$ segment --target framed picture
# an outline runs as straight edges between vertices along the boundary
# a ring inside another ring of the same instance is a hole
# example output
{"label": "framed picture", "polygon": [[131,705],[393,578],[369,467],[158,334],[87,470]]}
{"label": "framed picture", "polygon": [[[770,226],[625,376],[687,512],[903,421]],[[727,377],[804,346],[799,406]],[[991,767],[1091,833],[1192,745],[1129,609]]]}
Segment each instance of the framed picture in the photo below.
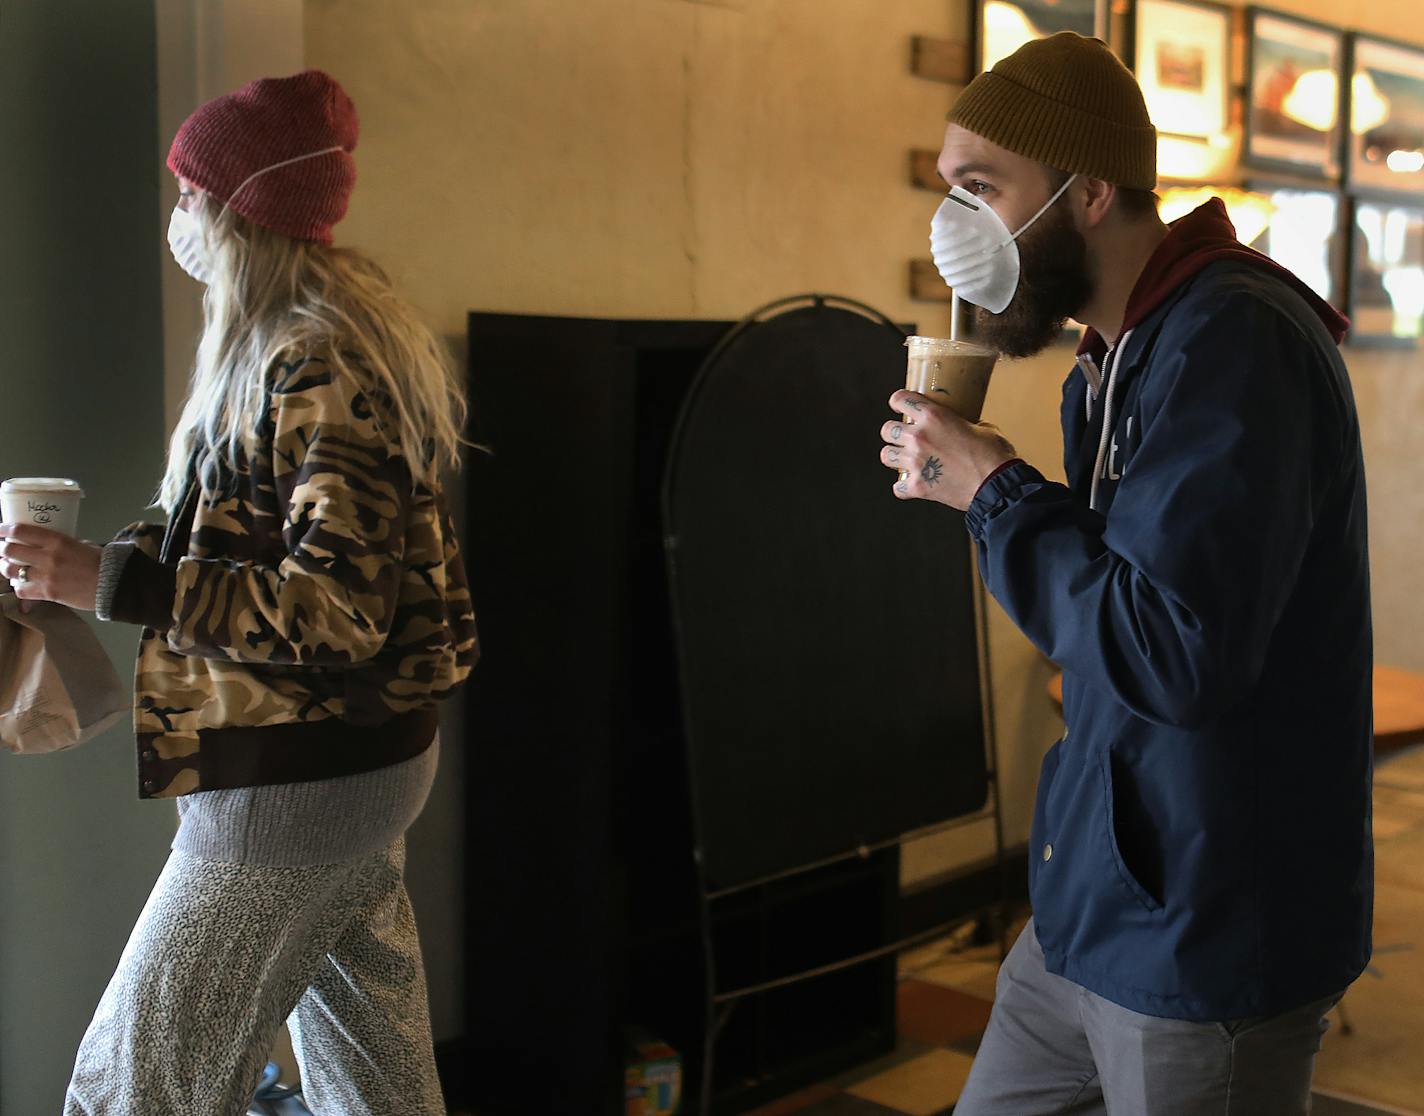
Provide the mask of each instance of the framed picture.
{"label": "framed picture", "polygon": [[1416,192],[1424,188],[1424,50],[1364,35],[1350,36],[1351,89],[1347,176],[1352,188]]}
{"label": "framed picture", "polygon": [[1367,344],[1415,345],[1424,332],[1424,203],[1382,198],[1358,197],[1354,201],[1352,258],[1349,313],[1352,320],[1351,342]]}
{"label": "framed picture", "polygon": [[1225,133],[1229,122],[1231,7],[1202,0],[1137,0],[1133,22],[1134,68],[1151,117],[1160,134],[1211,139]]}
{"label": "framed picture", "polygon": [[1344,224],[1345,208],[1343,196],[1335,189],[1316,189],[1266,180],[1248,180],[1245,187],[1250,194],[1264,201],[1265,225],[1250,244],[1291,271],[1330,304],[1343,310],[1345,306],[1345,270],[1347,230]]}
{"label": "framed picture", "polygon": [[1017,50],[1024,43],[1063,31],[1073,31],[1083,35],[1107,40],[1110,0],[975,0],[970,6],[975,73],[991,69],[996,62]]}
{"label": "framed picture", "polygon": [[1341,160],[1342,78],[1345,68],[1345,33],[1339,29],[1255,6],[1247,11],[1247,96],[1244,117],[1243,160],[1253,166],[1338,180]]}

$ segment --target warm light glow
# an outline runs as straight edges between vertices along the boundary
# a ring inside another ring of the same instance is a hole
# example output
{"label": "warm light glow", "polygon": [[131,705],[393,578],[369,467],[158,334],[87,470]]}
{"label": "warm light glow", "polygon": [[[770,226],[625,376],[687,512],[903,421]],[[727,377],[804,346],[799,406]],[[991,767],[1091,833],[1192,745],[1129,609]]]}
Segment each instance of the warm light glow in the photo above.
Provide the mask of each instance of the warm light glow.
{"label": "warm light glow", "polygon": [[1237,231],[1238,240],[1244,244],[1250,244],[1260,236],[1268,226],[1275,209],[1274,203],[1266,196],[1234,187],[1220,188],[1205,186],[1168,188],[1160,191],[1159,217],[1168,223],[1185,215],[1216,196],[1222,200]]}
{"label": "warm light glow", "polygon": [[1335,126],[1338,110],[1339,88],[1335,73],[1319,68],[1300,75],[1282,103],[1282,113],[1291,119],[1320,132],[1328,132]]}
{"label": "warm light glow", "polygon": [[1021,46],[1040,37],[1040,33],[1020,7],[1005,0],[989,0],[984,9],[984,30],[983,65],[985,70],[990,69],[996,62],[1014,52]]}
{"label": "warm light glow", "polygon": [[1424,170],[1424,151],[1414,150],[1394,150],[1387,155],[1386,164],[1389,170],[1396,173],[1411,174]]}
{"label": "warm light glow", "polygon": [[1362,134],[1372,130],[1387,120],[1390,113],[1390,102],[1379,90],[1368,71],[1360,69],[1353,77],[1351,90],[1352,98],[1351,129],[1356,134]]}
{"label": "warm light glow", "polygon": [[1388,269],[1382,277],[1382,283],[1391,301],[1394,312],[1393,333],[1398,337],[1419,337],[1424,319],[1424,270],[1417,266]]}
{"label": "warm light glow", "polygon": [[1161,178],[1194,181],[1218,179],[1229,173],[1234,156],[1234,141],[1230,135],[1221,134],[1206,141],[1168,136],[1158,136],[1158,173]]}

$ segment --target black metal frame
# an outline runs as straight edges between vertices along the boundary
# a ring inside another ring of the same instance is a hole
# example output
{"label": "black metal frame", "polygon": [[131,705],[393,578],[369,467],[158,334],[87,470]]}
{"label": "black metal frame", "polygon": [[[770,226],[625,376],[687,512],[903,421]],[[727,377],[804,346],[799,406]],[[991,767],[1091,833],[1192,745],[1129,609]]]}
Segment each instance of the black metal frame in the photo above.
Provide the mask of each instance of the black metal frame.
{"label": "black metal frame", "polygon": [[[1007,909],[1011,888],[1007,875],[996,730],[991,689],[987,598],[982,579],[976,578],[975,610],[978,633],[980,679],[988,782],[991,793],[985,809],[909,834],[903,834],[873,846],[862,846],[812,864],[714,891],[709,890],[701,857],[696,858],[696,873],[701,896],[702,935],[706,959],[706,1026],[696,1113],[709,1116],[714,1112],[713,1081],[717,1039],[739,1003],[767,992],[894,958],[902,951],[947,933],[959,920],[925,928],[868,951],[776,979],[741,988],[719,990],[713,944],[714,908],[718,901],[857,859],[862,861],[911,839],[992,819],[995,838],[995,865],[999,887],[997,918],[1001,957],[1007,953]],[[854,311],[907,336],[907,330],[868,305],[849,298],[814,293],[777,300],[754,311],[729,331],[709,354],[685,396],[678,423],[669,442],[668,460],[675,460],[689,414],[719,356],[748,329],[777,315],[808,306],[833,305]],[[664,476],[662,495],[662,520],[670,529],[672,473],[670,469]],[[676,579],[671,547],[667,549],[669,585]],[[681,626],[675,595],[671,601],[674,630]],[[692,725],[685,724],[684,739],[691,748]],[[697,807],[695,796],[692,803],[695,821]]]}
{"label": "black metal frame", "polygon": [[[1350,53],[1347,32],[1343,28],[1264,6],[1252,5],[1246,9],[1245,86],[1243,97],[1241,162],[1245,166],[1271,172],[1312,177],[1334,184],[1342,180],[1348,152],[1349,90],[1348,66]],[[1254,126],[1254,95],[1257,54],[1257,21],[1262,16],[1334,35],[1336,39],[1337,115],[1334,133],[1325,143],[1326,150],[1332,152],[1335,163],[1334,173],[1326,165],[1315,171],[1310,163],[1252,154],[1252,142],[1257,130]]]}
{"label": "black metal frame", "polygon": [[[969,24],[968,33],[970,77],[984,71],[983,47],[984,43],[983,27],[984,9],[988,0],[971,0],[969,7]],[[1094,0],[1094,35],[1106,41],[1111,41],[1112,0]]]}
{"label": "black metal frame", "polygon": [[[1221,47],[1225,78],[1223,85],[1223,121],[1226,126],[1230,125],[1232,88],[1231,75],[1231,53],[1232,17],[1235,10],[1230,5],[1212,0],[1155,0],[1155,2],[1208,10],[1222,16],[1223,20]],[[1139,32],[1141,0],[1130,0],[1130,13],[1126,23],[1127,39],[1121,54],[1129,68],[1138,75],[1138,52],[1141,40]],[[1211,136],[1159,130],[1159,136],[1174,136],[1203,142]]]}
{"label": "black metal frame", "polygon": [[[1353,100],[1351,95],[1346,97],[1342,119],[1342,182],[1347,190],[1360,196],[1391,197],[1401,201],[1419,197],[1419,183],[1424,182],[1424,171],[1414,186],[1402,186],[1397,189],[1372,183],[1361,183],[1358,178],[1352,122]],[[1346,32],[1346,46],[1342,87],[1351,90],[1358,65],[1358,47],[1362,41],[1405,51],[1417,55],[1424,63],[1424,48],[1417,44],[1382,36],[1353,31]]]}
{"label": "black metal frame", "polygon": [[[1372,333],[1361,333],[1355,325],[1359,287],[1360,262],[1363,238],[1356,219],[1360,205],[1388,205],[1416,211],[1424,219],[1424,195],[1378,190],[1360,190],[1349,195],[1344,210],[1347,222],[1345,273],[1347,277],[1347,314],[1353,321],[1347,341],[1353,347],[1391,349],[1415,349],[1424,338],[1424,330],[1414,337],[1403,337],[1392,334]],[[1424,266],[1424,254],[1419,263]]]}

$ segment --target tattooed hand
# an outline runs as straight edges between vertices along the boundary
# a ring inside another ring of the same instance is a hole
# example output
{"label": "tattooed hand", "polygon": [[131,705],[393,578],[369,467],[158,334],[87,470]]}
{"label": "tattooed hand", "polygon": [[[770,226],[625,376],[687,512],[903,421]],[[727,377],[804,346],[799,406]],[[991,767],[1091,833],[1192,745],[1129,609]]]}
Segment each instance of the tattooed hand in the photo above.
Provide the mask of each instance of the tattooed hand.
{"label": "tattooed hand", "polygon": [[885,423],[881,432],[885,445],[880,453],[882,463],[899,473],[893,489],[897,498],[934,500],[965,511],[985,479],[999,467],[1017,458],[1014,448],[992,424],[967,422],[946,407],[923,395],[902,390],[891,395],[890,406],[905,418]]}

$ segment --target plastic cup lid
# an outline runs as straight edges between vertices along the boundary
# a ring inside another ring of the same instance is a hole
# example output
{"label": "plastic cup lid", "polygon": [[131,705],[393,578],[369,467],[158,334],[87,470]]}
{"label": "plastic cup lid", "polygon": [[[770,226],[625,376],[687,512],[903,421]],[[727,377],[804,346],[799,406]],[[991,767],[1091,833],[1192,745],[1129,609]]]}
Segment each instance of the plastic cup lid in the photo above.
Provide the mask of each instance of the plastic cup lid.
{"label": "plastic cup lid", "polygon": [[68,494],[77,495],[83,498],[84,493],[78,483],[70,479],[62,478],[32,477],[16,477],[4,481],[0,486],[0,492],[8,493],[17,491]]}

